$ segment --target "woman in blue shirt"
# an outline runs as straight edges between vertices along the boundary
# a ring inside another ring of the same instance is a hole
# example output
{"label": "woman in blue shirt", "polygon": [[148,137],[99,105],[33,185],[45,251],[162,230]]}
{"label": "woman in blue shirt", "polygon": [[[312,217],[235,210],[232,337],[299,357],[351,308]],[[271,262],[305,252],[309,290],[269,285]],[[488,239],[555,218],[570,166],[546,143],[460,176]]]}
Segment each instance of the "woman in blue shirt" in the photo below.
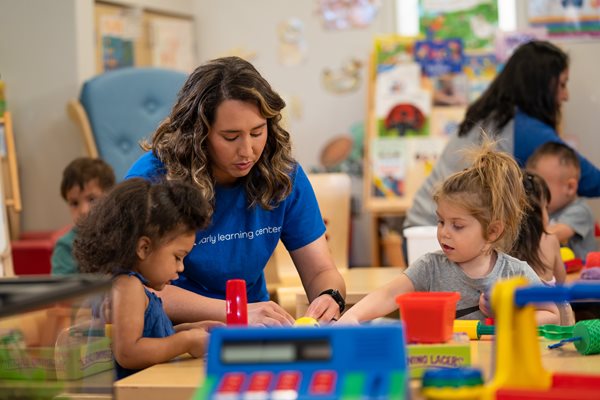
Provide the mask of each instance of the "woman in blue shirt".
{"label": "woman in blue shirt", "polygon": [[247,286],[249,322],[270,325],[289,325],[295,320],[278,305],[269,301],[263,270],[280,239],[289,251],[311,302],[306,315],[324,321],[338,318],[344,306],[345,284],[334,264],[325,239],[325,228],[312,187],[300,165],[292,158],[290,135],[280,124],[284,101],[250,63],[237,57],[226,57],[211,61],[197,68],[185,82],[169,117],[159,126],[150,143],[144,144],[147,151],[128,171],[127,176],[187,181],[196,185],[211,205],[211,222],[207,229],[197,232],[195,246],[185,260],[185,270],[179,279],[161,292],[167,314],[176,322],[225,319],[225,286],[228,279],[245,279]]}
{"label": "woman in blue shirt", "polygon": [[[430,225],[437,225],[437,219],[432,194],[437,183],[442,181],[451,174],[467,167],[461,150],[481,143],[483,131],[497,140],[497,149],[512,154],[521,167],[539,146],[550,141],[563,142],[556,131],[561,115],[561,104],[568,99],[569,58],[567,54],[551,43],[544,41],[531,41],[517,48],[502,70],[481,97],[468,107],[465,118],[460,125],[457,133],[451,137],[432,172],[415,195],[412,206],[407,214],[404,227]],[[579,154],[581,165],[578,195],[592,197],[600,196],[600,170]]]}

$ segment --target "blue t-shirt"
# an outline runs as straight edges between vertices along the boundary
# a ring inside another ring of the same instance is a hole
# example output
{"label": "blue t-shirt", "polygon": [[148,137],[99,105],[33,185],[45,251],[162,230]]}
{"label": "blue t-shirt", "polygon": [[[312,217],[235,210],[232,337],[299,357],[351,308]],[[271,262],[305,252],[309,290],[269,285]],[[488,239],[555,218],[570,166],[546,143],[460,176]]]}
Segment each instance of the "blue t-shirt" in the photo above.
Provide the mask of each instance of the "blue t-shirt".
{"label": "blue t-shirt", "polygon": [[[298,163],[292,174],[293,186],[290,195],[274,209],[269,211],[257,206],[249,208],[246,194],[242,183],[231,186],[215,186],[215,209],[209,227],[196,233],[196,244],[184,260],[185,270],[173,284],[208,297],[224,299],[227,279],[242,279],[246,281],[248,302],[265,301],[269,299],[264,276],[264,269],[280,238],[289,251],[298,249],[321,237],[325,232],[325,227],[312,186],[301,166]],[[162,178],[165,174],[165,166],[149,151],[138,159],[127,173],[125,178],[141,177],[153,180]]]}
{"label": "blue t-shirt", "polygon": [[[555,142],[564,143],[555,130],[550,126],[537,119],[530,116],[520,111],[516,111],[514,119],[514,156],[520,166],[524,166],[528,159],[535,151],[538,147],[547,142]],[[577,153],[580,161],[581,171],[578,188],[578,195],[586,197],[596,197],[600,196],[600,170],[579,153]]]}

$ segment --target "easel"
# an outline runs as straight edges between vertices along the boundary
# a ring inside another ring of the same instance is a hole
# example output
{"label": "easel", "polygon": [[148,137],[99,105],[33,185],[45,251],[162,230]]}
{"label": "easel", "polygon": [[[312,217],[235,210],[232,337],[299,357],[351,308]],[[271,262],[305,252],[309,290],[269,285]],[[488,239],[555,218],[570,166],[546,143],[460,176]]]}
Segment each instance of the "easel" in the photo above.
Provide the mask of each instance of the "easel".
{"label": "easel", "polygon": [[[2,178],[0,181],[0,276],[13,276],[14,274],[10,245],[10,240],[13,233],[13,229],[17,231],[14,234],[18,235],[18,224],[13,223],[18,220],[18,214],[21,210],[21,202],[17,176],[14,141],[12,129],[12,121],[9,113],[5,112],[3,116],[0,116],[0,135],[3,141],[3,148],[0,155],[2,170]],[[4,190],[4,182],[11,182],[15,187],[8,189],[5,197]],[[12,230],[9,236],[9,226]],[[8,213],[9,207],[12,213]],[[12,219],[9,221],[9,214]]]}

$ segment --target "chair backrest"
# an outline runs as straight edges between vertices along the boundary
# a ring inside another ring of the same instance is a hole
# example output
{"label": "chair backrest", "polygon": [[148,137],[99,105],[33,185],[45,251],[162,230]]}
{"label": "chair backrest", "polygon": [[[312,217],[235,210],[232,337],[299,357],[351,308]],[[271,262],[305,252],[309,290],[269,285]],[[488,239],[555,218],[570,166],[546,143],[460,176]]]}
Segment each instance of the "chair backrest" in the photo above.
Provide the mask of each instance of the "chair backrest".
{"label": "chair backrest", "polygon": [[[315,192],[321,213],[326,225],[326,237],[336,267],[342,271],[348,269],[349,263],[350,232],[351,220],[351,181],[349,175],[342,173],[318,173],[307,175]],[[292,260],[283,244],[280,241],[270,261],[271,266],[276,270],[276,278],[284,285],[288,282],[298,281],[298,274]]]}
{"label": "chair backrest", "polygon": [[138,143],[143,139],[150,138],[162,120],[168,116],[178,93],[187,77],[186,73],[157,68],[139,68],[131,67],[108,72],[93,78],[84,83],[79,99],[89,121],[89,125],[97,148],[97,154],[114,168],[117,179],[121,180],[130,166],[143,153]]}

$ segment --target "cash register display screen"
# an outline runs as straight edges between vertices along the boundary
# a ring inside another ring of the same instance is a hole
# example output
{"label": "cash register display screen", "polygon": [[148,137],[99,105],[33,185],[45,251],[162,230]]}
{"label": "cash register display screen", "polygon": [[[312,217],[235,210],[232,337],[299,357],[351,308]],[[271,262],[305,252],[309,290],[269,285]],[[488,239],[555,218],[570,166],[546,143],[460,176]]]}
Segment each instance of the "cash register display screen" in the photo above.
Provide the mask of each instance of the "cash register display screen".
{"label": "cash register display screen", "polygon": [[332,354],[331,345],[329,341],[324,339],[317,339],[315,340],[301,340],[293,341],[289,340],[281,341],[276,340],[270,341],[223,341],[221,349],[221,362],[224,364],[232,364],[291,363],[305,361],[330,361]]}

